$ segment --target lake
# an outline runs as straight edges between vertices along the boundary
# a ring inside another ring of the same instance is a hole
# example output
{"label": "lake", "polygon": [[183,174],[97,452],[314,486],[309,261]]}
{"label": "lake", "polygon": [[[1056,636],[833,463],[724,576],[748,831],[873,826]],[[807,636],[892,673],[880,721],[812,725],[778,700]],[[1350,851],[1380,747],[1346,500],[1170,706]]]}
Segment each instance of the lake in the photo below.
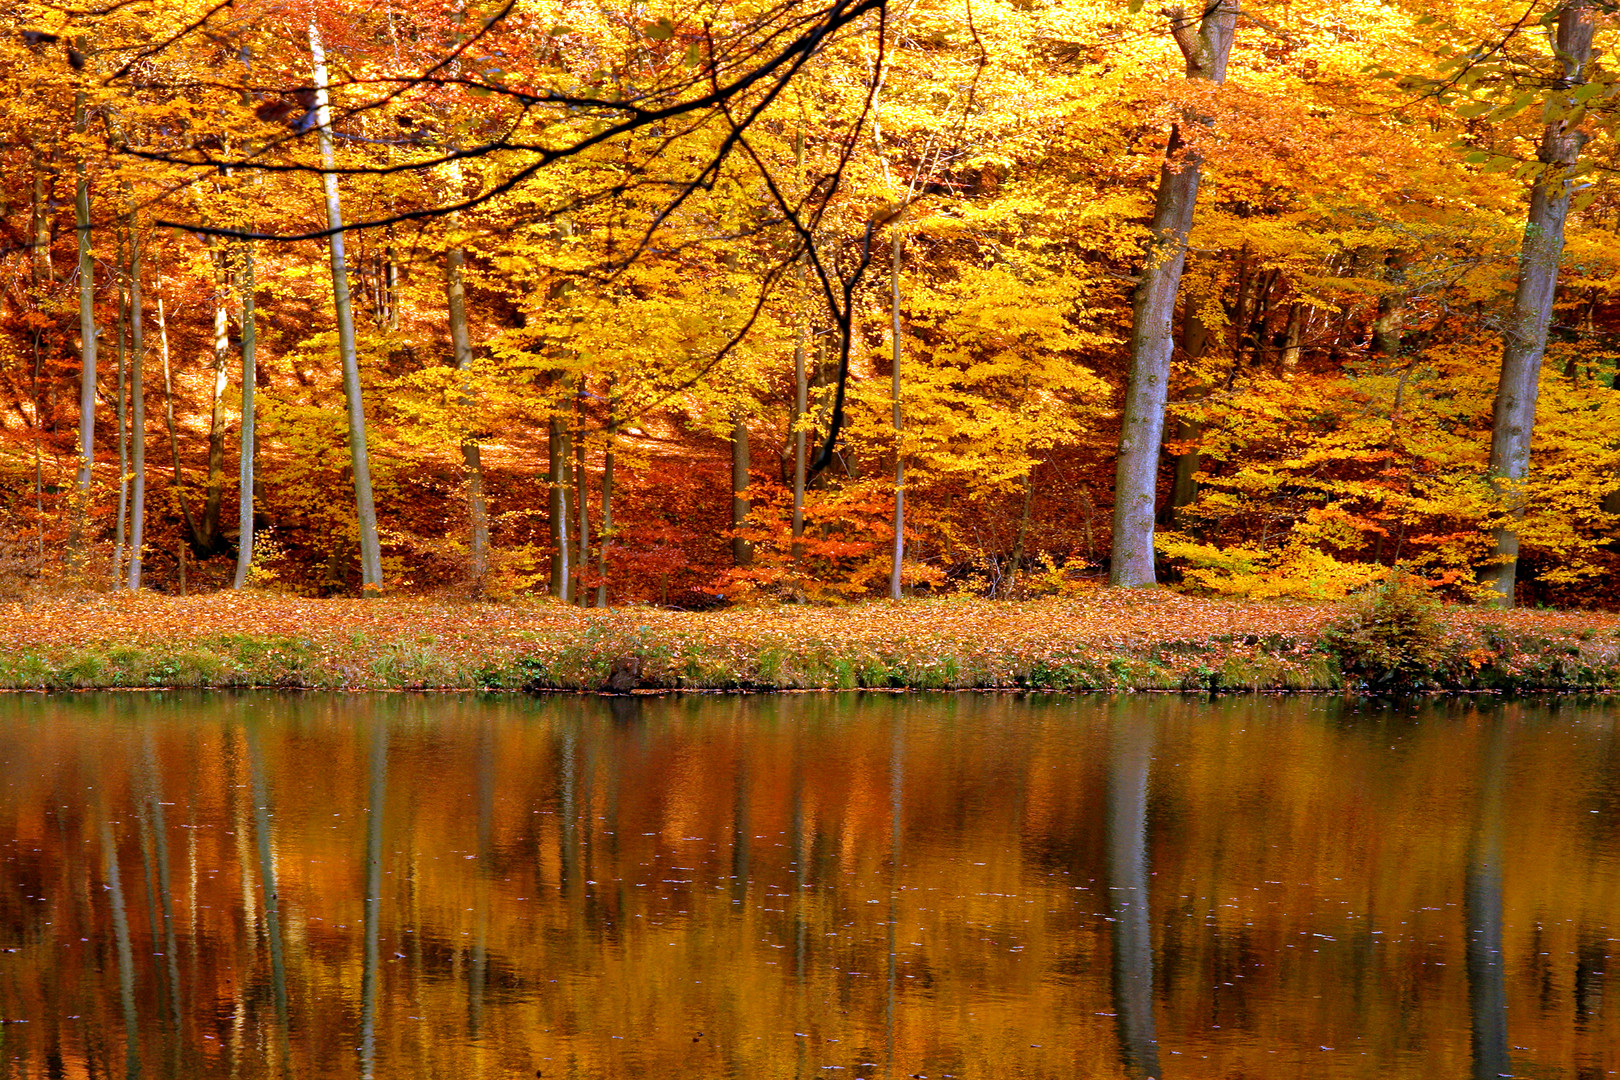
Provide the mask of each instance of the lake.
{"label": "lake", "polygon": [[1620,999],[1608,1000],[1606,967],[1620,947],[1620,749],[1611,702],[1465,700],[1401,706],[1317,698],[1066,697],[981,694],[581,697],[119,693],[0,697],[0,1077],[746,1078],[1273,1077],[1601,1077],[1620,1069]]}

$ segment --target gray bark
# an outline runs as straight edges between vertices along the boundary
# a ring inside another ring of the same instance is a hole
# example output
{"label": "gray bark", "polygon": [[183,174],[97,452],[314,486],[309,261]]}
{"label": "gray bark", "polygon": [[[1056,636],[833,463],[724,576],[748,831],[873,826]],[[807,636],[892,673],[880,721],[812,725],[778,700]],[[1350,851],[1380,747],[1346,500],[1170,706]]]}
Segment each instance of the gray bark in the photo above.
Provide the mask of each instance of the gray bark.
{"label": "gray bark", "polygon": [[571,592],[573,601],[583,608],[589,605],[586,583],[586,576],[589,565],[590,530],[588,512],[588,479],[586,465],[586,447],[583,422],[583,405],[586,386],[582,375],[576,403],[576,415],[580,421],[578,438],[574,440],[573,480],[575,493],[576,527],[576,556],[573,569],[574,581]]}
{"label": "gray bark", "polygon": [[129,486],[126,398],[127,392],[126,336],[128,322],[128,293],[127,284],[119,290],[119,307],[116,344],[117,396],[115,411],[119,461],[119,483],[112,576],[113,589],[117,589],[121,584],[123,573]]}
{"label": "gray bark", "polygon": [[[79,463],[77,480],[79,504],[76,510],[75,543],[83,541],[88,519],[94,457],[94,437],[97,376],[97,332],[94,309],[94,264],[91,246],[89,183],[86,161],[81,156],[76,163],[75,208],[78,259],[79,313],[81,344],[81,362]],[[86,94],[80,90],[75,100],[75,130],[82,134],[87,128]]]}
{"label": "gray bark", "polygon": [[896,442],[892,556],[889,589],[890,599],[901,599],[903,585],[905,476],[904,456],[901,450],[902,419],[901,402],[901,363],[902,355],[899,276],[902,253],[902,242],[897,228],[892,237],[891,294],[892,371],[892,425]]}
{"label": "gray bark", "polygon": [[[1494,589],[1499,606],[1513,606],[1519,543],[1516,523],[1526,507],[1520,487],[1528,473],[1541,366],[1556,288],[1557,270],[1564,243],[1564,229],[1571,199],[1570,171],[1586,138],[1568,123],[1567,114],[1547,124],[1538,157],[1544,165],[1533,187],[1512,311],[1505,329],[1502,364],[1494,408],[1488,479],[1503,503],[1509,519],[1494,532],[1494,561],[1480,572],[1480,581]],[[1553,93],[1557,95],[1585,81],[1585,67],[1591,55],[1595,7],[1591,0],[1566,0],[1559,12],[1556,40],[1563,72]]]}
{"label": "gray bark", "polygon": [[[158,319],[160,335],[160,355],[163,373],[165,420],[170,445],[173,470],[173,486],[175,499],[180,509],[189,541],[196,550],[201,548],[200,533],[185,497],[183,488],[176,427],[174,417],[170,355],[166,326],[165,308],[163,300],[159,295],[158,304]],[[182,589],[184,585],[184,561],[182,556],[180,566]]]}
{"label": "gray bark", "polygon": [[549,419],[548,440],[548,471],[550,542],[552,550],[550,581],[550,594],[565,602],[569,601],[570,567],[569,523],[567,499],[568,487],[567,473],[569,452],[566,428],[561,416],[554,415]]}
{"label": "gray bark", "polygon": [[242,304],[241,373],[241,401],[242,417],[239,480],[240,493],[238,558],[233,587],[240,590],[245,584],[253,561],[255,538],[254,515],[254,493],[256,442],[255,408],[256,358],[255,297],[256,279],[253,249],[249,240],[240,247],[242,261],[238,286]]}
{"label": "gray bark", "polygon": [[1465,960],[1470,1003],[1472,1076],[1479,1080],[1513,1076],[1507,1027],[1507,1003],[1503,938],[1502,822],[1504,781],[1508,744],[1506,721],[1499,716],[1486,735],[1479,765],[1479,806],[1469,848],[1465,884],[1465,905],[1467,928]]}
{"label": "gray bark", "polygon": [[130,371],[132,504],[130,514],[130,546],[128,587],[131,592],[139,592],[142,577],[146,491],[146,469],[145,408],[143,367],[144,345],[144,312],[141,287],[141,251],[138,218],[132,207],[130,214],[131,251],[130,255],[131,363]]}
{"label": "gray bark", "polygon": [[329,239],[330,260],[348,426],[351,466],[355,492],[360,547],[363,595],[380,595],[383,585],[376,515],[369,469],[362,390],[359,375],[352,307],[346,265],[341,208],[335,164],[325,56],[317,26],[311,20],[308,31],[316,98],[316,120],[323,167],[323,185],[329,229],[334,230]]}
{"label": "gray bark", "polygon": [[208,468],[203,511],[200,526],[203,546],[211,553],[221,550],[220,518],[223,498],[225,425],[224,410],[225,394],[228,387],[229,315],[226,301],[229,285],[228,253],[224,247],[217,247],[215,252],[216,268],[216,292],[214,298],[212,364],[213,378],[208,445]]}
{"label": "gray bark", "polygon": [[[471,437],[464,437],[460,446],[465,469],[470,522],[470,558],[469,571],[474,595],[483,595],[488,574],[489,544],[489,524],[479,443]],[[452,348],[457,369],[464,373],[471,369],[473,358],[466,313],[464,276],[465,256],[462,248],[456,247],[448,252],[446,264],[446,290]],[[465,397],[462,404],[471,404]]]}
{"label": "gray bark", "polygon": [[[1110,584],[1121,588],[1156,584],[1153,547],[1157,477],[1173,342],[1171,328],[1201,174],[1201,156],[1191,150],[1185,152],[1178,127],[1172,134],[1168,158],[1161,173],[1146,260],[1133,301],[1131,354],[1116,472]],[[1173,34],[1185,57],[1187,78],[1223,82],[1238,12],[1238,0],[1215,0],[1196,21],[1181,8],[1170,9]]]}
{"label": "gray bark", "polygon": [[604,465],[601,492],[601,529],[598,556],[598,575],[596,607],[607,608],[609,599],[607,575],[608,571],[608,550],[613,534],[612,508],[615,456],[614,452],[615,396],[610,382],[608,395],[607,438],[604,453]]}
{"label": "gray bark", "polygon": [[733,565],[740,568],[751,565],[753,555],[752,544],[739,533],[746,525],[751,509],[749,490],[751,460],[748,428],[741,417],[734,419],[730,441],[731,455],[731,522],[732,534],[731,545]]}

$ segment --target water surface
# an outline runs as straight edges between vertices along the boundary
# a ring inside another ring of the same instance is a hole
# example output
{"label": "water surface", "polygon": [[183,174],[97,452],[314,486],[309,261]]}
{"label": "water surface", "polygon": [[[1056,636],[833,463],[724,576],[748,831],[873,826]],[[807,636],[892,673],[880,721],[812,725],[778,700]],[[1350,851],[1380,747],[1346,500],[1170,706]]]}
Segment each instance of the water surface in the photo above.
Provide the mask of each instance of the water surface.
{"label": "water surface", "polygon": [[0,698],[0,1080],[16,1077],[822,1078],[1606,1076],[1620,1067],[1620,1001],[1607,1001],[1607,964],[1620,944],[1620,750],[1611,704],[1448,704],[1400,709],[1319,700],[878,695],[600,699],[428,696],[98,695]]}

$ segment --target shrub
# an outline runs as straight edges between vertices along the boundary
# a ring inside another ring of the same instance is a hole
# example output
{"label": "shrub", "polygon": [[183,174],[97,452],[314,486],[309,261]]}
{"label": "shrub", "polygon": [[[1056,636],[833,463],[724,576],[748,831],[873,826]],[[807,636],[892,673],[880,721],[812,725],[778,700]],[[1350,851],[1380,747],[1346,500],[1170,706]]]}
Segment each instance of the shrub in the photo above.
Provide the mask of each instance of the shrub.
{"label": "shrub", "polygon": [[1355,601],[1346,616],[1329,625],[1323,633],[1324,644],[1336,654],[1346,679],[1362,682],[1369,689],[1386,693],[1435,689],[1447,657],[1446,625],[1440,614],[1440,605],[1421,580],[1399,574]]}

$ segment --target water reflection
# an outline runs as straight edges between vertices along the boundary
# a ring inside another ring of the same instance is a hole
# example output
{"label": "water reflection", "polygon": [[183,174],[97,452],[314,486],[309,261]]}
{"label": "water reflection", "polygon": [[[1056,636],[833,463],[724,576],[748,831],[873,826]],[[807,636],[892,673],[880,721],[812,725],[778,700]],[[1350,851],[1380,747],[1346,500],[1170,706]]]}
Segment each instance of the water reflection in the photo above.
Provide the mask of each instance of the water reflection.
{"label": "water reflection", "polygon": [[58,1077],[646,1077],[1254,1077],[1600,1076],[1619,1069],[1620,1024],[1603,990],[1620,900],[1620,752],[1608,707],[1450,704],[1411,713],[1312,701],[1087,700],[977,696],[716,698],[634,700],[109,695],[0,698],[0,1080]]}

